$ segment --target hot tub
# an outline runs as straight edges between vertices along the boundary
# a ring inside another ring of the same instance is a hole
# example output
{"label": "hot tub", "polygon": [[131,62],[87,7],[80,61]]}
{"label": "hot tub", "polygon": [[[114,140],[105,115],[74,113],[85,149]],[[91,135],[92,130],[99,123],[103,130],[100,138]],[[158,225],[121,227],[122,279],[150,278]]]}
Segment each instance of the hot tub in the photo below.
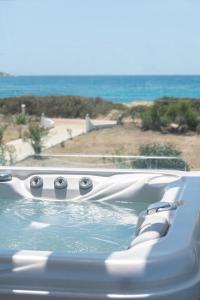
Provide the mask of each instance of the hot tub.
{"label": "hot tub", "polygon": [[0,181],[0,225],[1,229],[0,244],[0,299],[144,299],[194,299],[200,300],[199,244],[200,234],[199,200],[200,188],[200,174],[195,172],[187,173],[175,171],[146,171],[70,169],[28,168],[1,168]]}

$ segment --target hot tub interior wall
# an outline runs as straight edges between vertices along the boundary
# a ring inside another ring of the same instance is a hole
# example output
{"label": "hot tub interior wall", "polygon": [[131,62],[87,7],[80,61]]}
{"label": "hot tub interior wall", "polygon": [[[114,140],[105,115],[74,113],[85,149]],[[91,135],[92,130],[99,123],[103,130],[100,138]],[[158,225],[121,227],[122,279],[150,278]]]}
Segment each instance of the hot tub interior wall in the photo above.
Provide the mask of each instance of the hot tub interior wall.
{"label": "hot tub interior wall", "polygon": [[[165,191],[165,184],[156,186],[139,176],[139,177],[128,174],[120,175],[115,175],[107,177],[103,176],[88,175],[86,176],[62,174],[57,175],[39,174],[43,181],[43,185],[38,188],[34,188],[29,185],[34,175],[31,175],[22,180],[17,177],[13,177],[11,181],[0,183],[1,189],[1,198],[11,199],[16,198],[38,198],[48,200],[70,200],[70,199],[98,201],[108,201],[121,200],[134,202],[143,201],[150,203],[160,201]],[[83,178],[89,178],[92,182],[93,186],[83,192],[80,188],[80,180]],[[54,183],[57,177],[62,176],[67,182],[66,188],[60,189],[55,189]]]}

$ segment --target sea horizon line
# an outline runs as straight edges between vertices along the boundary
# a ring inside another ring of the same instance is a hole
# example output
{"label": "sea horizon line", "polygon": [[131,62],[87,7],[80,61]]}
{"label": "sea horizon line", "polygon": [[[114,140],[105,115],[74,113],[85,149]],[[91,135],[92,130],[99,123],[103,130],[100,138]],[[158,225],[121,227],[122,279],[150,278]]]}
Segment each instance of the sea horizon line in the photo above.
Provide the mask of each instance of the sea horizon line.
{"label": "sea horizon line", "polygon": [[60,77],[178,77],[176,76],[183,77],[187,76],[190,77],[196,76],[198,77],[200,76],[200,72],[199,74],[12,74],[11,72],[10,76],[13,77],[35,77],[40,76],[51,77],[55,76]]}

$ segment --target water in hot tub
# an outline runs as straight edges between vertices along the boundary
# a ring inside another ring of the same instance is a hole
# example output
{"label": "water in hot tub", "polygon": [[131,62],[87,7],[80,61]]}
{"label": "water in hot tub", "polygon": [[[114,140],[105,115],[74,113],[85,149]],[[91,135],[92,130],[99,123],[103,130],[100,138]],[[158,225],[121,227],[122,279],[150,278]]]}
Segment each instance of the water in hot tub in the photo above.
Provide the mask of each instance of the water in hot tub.
{"label": "water in hot tub", "polygon": [[148,204],[144,202],[136,202],[132,203],[124,201],[119,201],[110,203],[92,202],[77,202],[73,201],[63,202],[59,202],[32,200],[23,199],[19,200],[0,200],[0,228],[1,232],[0,239],[0,245],[1,249],[31,250],[43,250],[65,252],[75,253],[82,252],[107,252],[127,249],[131,241],[133,240],[138,214],[147,207]]}

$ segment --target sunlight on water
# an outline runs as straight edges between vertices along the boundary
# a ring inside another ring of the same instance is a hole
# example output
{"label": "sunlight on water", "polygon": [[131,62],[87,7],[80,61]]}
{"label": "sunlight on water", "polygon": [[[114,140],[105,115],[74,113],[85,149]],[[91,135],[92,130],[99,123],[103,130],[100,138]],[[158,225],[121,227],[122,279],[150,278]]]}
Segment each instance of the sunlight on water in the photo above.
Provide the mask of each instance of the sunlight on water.
{"label": "sunlight on water", "polygon": [[1,200],[0,217],[0,226],[2,234],[0,238],[0,244],[2,249],[30,250],[44,250],[77,253],[82,252],[108,252],[126,249],[134,237],[134,232],[138,214],[147,207],[147,203],[132,203],[124,201],[119,201],[114,203],[84,202],[80,203],[71,201],[63,202],[53,202],[21,199],[23,200]]}

